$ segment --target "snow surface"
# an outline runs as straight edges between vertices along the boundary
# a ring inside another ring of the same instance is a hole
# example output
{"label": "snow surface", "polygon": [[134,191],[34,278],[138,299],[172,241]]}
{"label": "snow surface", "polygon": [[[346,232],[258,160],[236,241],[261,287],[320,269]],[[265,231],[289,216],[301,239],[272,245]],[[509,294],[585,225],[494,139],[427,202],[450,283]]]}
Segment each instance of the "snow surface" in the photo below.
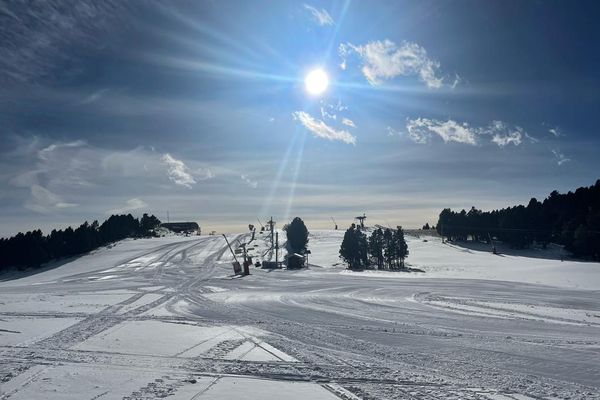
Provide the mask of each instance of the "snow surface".
{"label": "snow surface", "polygon": [[[438,237],[408,237],[410,266],[426,272],[347,271],[337,256],[344,231],[317,231],[310,233],[310,268],[297,271],[252,269],[250,277],[233,276],[232,257],[222,237],[169,237],[124,241],[77,259],[58,262],[33,275],[0,275],[0,399],[232,399],[524,399],[600,399],[600,264],[560,260],[557,249],[492,255],[485,246],[442,244]],[[255,260],[270,255],[268,236],[264,233],[248,244],[249,253]],[[248,233],[228,237],[234,247],[251,239]],[[286,235],[280,232],[282,246]]]}
{"label": "snow surface", "polygon": [[[426,271],[422,273],[400,274],[394,272],[372,271],[360,272],[359,276],[390,277],[404,279],[413,277],[422,278],[446,278],[494,280],[529,283],[571,288],[600,290],[600,263],[573,261],[561,261],[559,252],[552,250],[545,251],[522,250],[520,255],[493,254],[487,245],[482,245],[476,250],[451,243],[443,243],[439,237],[421,235],[420,237],[406,236],[409,249],[408,266]],[[345,268],[339,260],[339,249],[344,231],[332,231],[330,235],[327,231],[317,231],[311,235],[309,242],[313,253],[309,261],[322,267],[340,269]],[[343,273],[354,274],[346,269]],[[538,257],[527,257],[534,254]],[[555,258],[544,258],[545,255]]]}

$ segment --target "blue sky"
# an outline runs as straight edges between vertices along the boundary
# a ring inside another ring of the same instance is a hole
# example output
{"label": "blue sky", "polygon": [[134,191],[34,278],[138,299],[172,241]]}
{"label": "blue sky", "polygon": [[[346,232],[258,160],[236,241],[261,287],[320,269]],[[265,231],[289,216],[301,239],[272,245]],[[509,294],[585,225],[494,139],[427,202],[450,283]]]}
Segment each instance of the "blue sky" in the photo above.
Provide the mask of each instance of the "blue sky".
{"label": "blue sky", "polygon": [[[365,211],[369,222],[412,227],[435,221],[442,207],[492,209],[544,198],[551,190],[565,191],[594,183],[599,177],[600,52],[596,2],[446,1],[293,1],[49,2],[30,4],[0,2],[0,236],[38,227],[45,229],[105,218],[113,212],[153,213],[164,220],[168,209],[172,220],[197,220],[205,230],[240,231],[248,224],[271,215],[282,223],[297,215],[303,217],[311,228],[329,228],[331,215],[343,226]],[[319,97],[306,92],[304,77],[317,66],[326,71],[331,84]]]}

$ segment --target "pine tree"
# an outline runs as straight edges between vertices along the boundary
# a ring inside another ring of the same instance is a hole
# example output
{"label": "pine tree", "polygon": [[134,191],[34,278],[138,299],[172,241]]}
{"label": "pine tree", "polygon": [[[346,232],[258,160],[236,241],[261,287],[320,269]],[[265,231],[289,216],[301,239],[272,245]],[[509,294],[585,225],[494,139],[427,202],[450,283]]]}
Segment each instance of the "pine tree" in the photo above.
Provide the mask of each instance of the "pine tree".
{"label": "pine tree", "polygon": [[339,253],[341,258],[348,264],[350,269],[356,269],[369,266],[368,260],[369,248],[367,238],[365,234],[353,224],[352,224],[350,228],[345,232],[343,241],[342,242]]}
{"label": "pine tree", "polygon": [[396,247],[397,257],[400,262],[400,267],[403,268],[405,267],[404,261],[406,257],[407,257],[409,253],[407,244],[405,239],[404,232],[401,226],[398,226],[394,236],[394,240]]}
{"label": "pine tree", "polygon": [[355,230],[355,224],[352,224],[346,231],[339,251],[340,257],[343,261],[347,263],[350,269],[356,268],[356,262],[358,251],[358,247],[356,239]]}
{"label": "pine tree", "polygon": [[394,237],[393,233],[390,229],[386,229],[383,236],[384,252],[384,256],[386,263],[387,269],[392,269],[394,262],[396,258],[396,247],[394,241]]}
{"label": "pine tree", "polygon": [[306,251],[308,242],[309,241],[308,237],[309,233],[307,228],[303,220],[299,217],[295,217],[292,222],[284,227],[286,234],[288,242],[292,250],[297,253],[302,253]]}
{"label": "pine tree", "polygon": [[383,251],[384,245],[383,236],[383,232],[381,228],[377,228],[379,229],[374,230],[369,238],[369,253],[376,261],[378,269],[383,269],[384,257]]}

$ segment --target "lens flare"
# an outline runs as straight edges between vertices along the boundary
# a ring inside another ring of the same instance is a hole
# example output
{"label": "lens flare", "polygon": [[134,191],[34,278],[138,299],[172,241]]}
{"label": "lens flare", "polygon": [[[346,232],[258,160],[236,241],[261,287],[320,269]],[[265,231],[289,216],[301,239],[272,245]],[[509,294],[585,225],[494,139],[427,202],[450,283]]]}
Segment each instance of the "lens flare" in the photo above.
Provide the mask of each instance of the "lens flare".
{"label": "lens flare", "polygon": [[326,90],[329,85],[329,79],[327,73],[322,69],[318,68],[313,70],[306,76],[305,81],[305,87],[307,92],[312,95],[319,95],[326,91]]}

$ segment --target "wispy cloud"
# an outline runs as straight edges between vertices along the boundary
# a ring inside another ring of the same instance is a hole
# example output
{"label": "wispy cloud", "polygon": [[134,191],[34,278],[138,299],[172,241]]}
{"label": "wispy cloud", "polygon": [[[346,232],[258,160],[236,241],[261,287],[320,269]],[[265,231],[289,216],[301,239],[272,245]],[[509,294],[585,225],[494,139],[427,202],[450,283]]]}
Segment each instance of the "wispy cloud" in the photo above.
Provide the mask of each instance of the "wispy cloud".
{"label": "wispy cloud", "polygon": [[553,127],[555,128],[551,128],[547,131],[555,137],[557,138],[560,137],[565,136],[565,135],[559,127]]}
{"label": "wispy cloud", "polygon": [[538,143],[539,141],[540,140],[530,135],[526,132],[524,134],[527,139],[528,139],[530,143]]}
{"label": "wispy cloud", "polygon": [[433,134],[437,135],[442,138],[445,142],[454,142],[475,145],[477,144],[476,133],[467,123],[459,123],[453,120],[441,121],[433,119],[421,118],[408,120],[406,126],[409,136],[415,143],[423,144],[428,142]]}
{"label": "wispy cloud", "polygon": [[85,145],[85,141],[80,140],[64,143],[55,143],[48,146],[38,151],[38,157],[42,160],[48,160],[48,159],[52,153],[59,149],[66,148],[70,148],[81,147]]}
{"label": "wispy cloud", "polygon": [[337,120],[337,115],[333,113],[328,112],[326,108],[323,106],[321,106],[320,109],[321,117],[323,118],[327,118],[333,120]]}
{"label": "wispy cloud", "polygon": [[190,173],[188,168],[183,161],[174,158],[168,152],[161,157],[162,161],[166,164],[168,168],[167,173],[170,180],[176,184],[190,188],[192,187],[192,185],[197,183],[192,174]]}
{"label": "wispy cloud", "polygon": [[333,25],[334,22],[330,14],[324,9],[319,9],[307,4],[303,4],[304,8],[309,11],[311,15],[313,20],[320,26]]}
{"label": "wispy cloud", "polygon": [[564,165],[563,164],[571,161],[571,159],[569,158],[558,149],[552,149],[551,151],[554,155],[558,166]]}
{"label": "wispy cloud", "polygon": [[340,99],[336,103],[332,103],[322,100],[321,101],[321,105],[320,109],[321,117],[325,119],[325,118],[337,121],[338,117],[338,113],[342,113],[349,108],[343,104]]}
{"label": "wispy cloud", "polygon": [[77,206],[77,204],[65,202],[60,196],[37,184],[30,185],[31,198],[24,204],[25,208],[29,209],[33,211],[45,214],[57,209],[71,208]]}
{"label": "wispy cloud", "polygon": [[481,127],[475,127],[466,122],[460,122],[450,119],[444,121],[433,119],[423,118],[407,119],[406,128],[410,139],[416,143],[423,144],[429,142],[432,136],[436,135],[442,138],[444,142],[454,142],[472,145],[477,145],[486,137],[491,137],[491,142],[502,148],[510,144],[518,147],[522,142],[524,136],[534,140],[536,138],[531,138],[524,129],[518,126],[511,126],[501,121],[492,121],[489,125]]}
{"label": "wispy cloud", "polygon": [[[388,39],[381,41],[373,41],[363,45],[354,45],[350,43],[340,44],[339,49],[339,54],[343,58],[342,69],[346,69],[346,58],[355,52],[362,60],[362,72],[370,84],[377,85],[387,80],[400,76],[418,75],[428,88],[437,89],[443,86],[443,78],[439,76],[440,63],[429,58],[426,50],[418,44],[404,41],[399,45]],[[456,86],[459,81],[455,80],[452,86]]]}
{"label": "wispy cloud", "polygon": [[243,173],[240,177],[247,185],[254,189],[256,189],[258,186],[258,182],[251,179],[246,175],[244,174]]}
{"label": "wispy cloud", "polygon": [[492,142],[496,144],[501,147],[505,146],[512,143],[513,145],[518,146],[522,143],[522,139],[525,133],[523,129],[517,126],[513,128],[510,127],[505,123],[501,121],[493,121],[487,128],[483,128],[481,131],[482,134],[492,134]]}
{"label": "wispy cloud", "polygon": [[115,209],[106,211],[106,214],[122,214],[127,213],[131,211],[147,208],[149,205],[142,200],[138,198],[133,198],[128,200],[127,199],[125,206]]}
{"label": "wispy cloud", "polygon": [[90,104],[95,102],[101,98],[107,93],[109,89],[105,88],[104,89],[100,89],[92,93],[84,98],[81,102],[83,104]]}
{"label": "wispy cloud", "polygon": [[354,122],[350,119],[346,118],[342,118],[342,124],[343,124],[350,127],[355,128],[356,128],[356,126]]}
{"label": "wispy cloud", "polygon": [[337,130],[321,121],[314,118],[308,113],[301,111],[292,112],[293,119],[299,121],[302,125],[316,136],[333,141],[341,141],[348,144],[356,145],[356,137],[345,130]]}
{"label": "wispy cloud", "polygon": [[513,132],[507,135],[503,135],[495,134],[492,139],[492,142],[496,143],[498,146],[503,147],[507,145],[512,143],[516,146],[520,145],[522,141],[522,137],[520,132]]}
{"label": "wispy cloud", "polygon": [[25,170],[17,174],[9,181],[11,185],[20,188],[27,188],[30,196],[23,202],[23,207],[39,213],[49,213],[77,206],[78,204],[65,201],[56,191],[66,187],[87,187],[91,184],[81,175],[90,168],[86,160],[81,160],[73,156],[87,146],[80,140],[64,143],[57,142],[41,148],[39,138],[32,138],[32,144],[22,156],[30,157],[30,163]]}
{"label": "wispy cloud", "polygon": [[[118,150],[95,147],[80,140],[66,142],[52,141],[42,137],[18,137],[19,147],[14,151],[2,153],[0,164],[0,186],[4,193],[11,193],[11,197],[25,209],[44,214],[59,214],[65,217],[79,213],[92,212],[104,212],[108,209],[123,209],[120,204],[113,204],[113,198],[132,199],[146,198],[165,188],[165,182],[172,182],[189,188],[195,183],[214,178],[212,168],[219,170],[219,166],[211,166],[211,170],[195,160],[179,160],[169,154],[161,154],[148,147],[139,147],[129,150]],[[224,176],[234,176],[239,179],[239,172],[221,169]],[[132,207],[142,203],[136,202],[129,202],[126,207]],[[111,186],[111,191],[107,193],[104,188]]]}
{"label": "wispy cloud", "polygon": [[[97,2],[90,0],[81,0],[76,6],[59,1],[48,1],[31,3],[9,2],[0,3],[0,14],[2,22],[0,26],[0,55],[0,81],[33,81],[51,76],[59,71],[58,67],[71,57],[65,49],[74,44],[84,44],[89,48],[97,45],[101,32],[107,31],[111,21],[121,15],[119,2]],[[60,73],[71,73],[75,69],[68,70],[60,69]]]}
{"label": "wispy cloud", "polygon": [[400,132],[389,126],[386,128],[388,136],[393,136],[402,134]]}

